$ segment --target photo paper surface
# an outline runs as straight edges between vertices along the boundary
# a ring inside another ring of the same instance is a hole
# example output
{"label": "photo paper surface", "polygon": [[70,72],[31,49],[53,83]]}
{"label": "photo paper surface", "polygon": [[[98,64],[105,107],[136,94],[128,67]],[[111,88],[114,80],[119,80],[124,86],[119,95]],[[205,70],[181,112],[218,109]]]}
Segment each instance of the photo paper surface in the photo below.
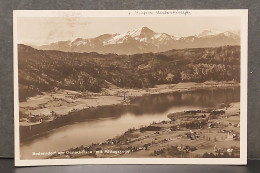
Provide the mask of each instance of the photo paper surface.
{"label": "photo paper surface", "polygon": [[84,11],[66,10],[52,11],[16,10],[14,14],[14,92],[15,146],[15,166],[87,164],[230,164],[241,165],[246,164],[247,156],[247,60],[248,10],[104,10]]}

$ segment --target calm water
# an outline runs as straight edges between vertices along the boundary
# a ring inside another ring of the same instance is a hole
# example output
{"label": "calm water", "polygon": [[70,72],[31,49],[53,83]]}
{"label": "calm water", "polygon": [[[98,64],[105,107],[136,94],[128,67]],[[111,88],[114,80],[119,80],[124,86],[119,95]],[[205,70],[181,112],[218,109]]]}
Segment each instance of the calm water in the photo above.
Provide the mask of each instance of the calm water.
{"label": "calm water", "polygon": [[[121,134],[128,129],[133,127],[137,128],[142,125],[148,125],[154,121],[167,120],[167,114],[169,113],[195,109],[215,107],[221,103],[238,102],[240,97],[240,88],[211,89],[202,89],[194,91],[184,92],[179,92],[168,94],[151,95],[137,98],[132,101],[131,105],[107,106],[92,110],[93,111],[86,110],[80,111],[69,116],[62,121],[50,124],[47,127],[53,130],[45,134],[26,141],[21,144],[21,159],[36,159],[32,156],[32,152],[37,152],[60,151],[73,147],[95,143],[103,141]],[[46,126],[41,129],[35,129],[38,130],[46,130]]]}

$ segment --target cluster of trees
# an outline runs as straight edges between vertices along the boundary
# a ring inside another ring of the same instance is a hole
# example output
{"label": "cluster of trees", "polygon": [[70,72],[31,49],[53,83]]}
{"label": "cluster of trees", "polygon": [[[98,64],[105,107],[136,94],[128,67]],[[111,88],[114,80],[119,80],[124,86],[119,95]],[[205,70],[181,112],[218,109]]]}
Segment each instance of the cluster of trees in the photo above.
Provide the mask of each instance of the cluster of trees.
{"label": "cluster of trees", "polygon": [[180,156],[186,153],[184,151],[180,151],[177,146],[172,146],[168,148],[167,149],[167,153],[171,156],[178,157],[176,156]]}
{"label": "cluster of trees", "polygon": [[182,122],[180,125],[180,127],[183,127],[189,129],[197,129],[202,128],[207,125],[207,119],[203,120],[195,120],[188,122]]}
{"label": "cluster of trees", "polygon": [[234,153],[233,152],[230,154],[226,153],[228,152],[221,153],[223,154],[219,153],[215,154],[211,152],[212,153],[208,153],[206,152],[201,156],[204,158],[235,158],[236,157]]}
{"label": "cluster of trees", "polygon": [[158,126],[150,126],[152,125],[145,127],[141,127],[140,130],[140,132],[151,131],[160,131],[162,128]]}
{"label": "cluster of trees", "polygon": [[61,89],[66,89],[80,91],[100,92],[103,88],[108,87],[112,84],[124,88],[145,88],[152,87],[159,84],[172,84],[182,82],[202,82],[210,80],[219,81],[239,81],[240,77],[240,46],[226,46],[215,48],[207,48],[189,49],[175,50],[159,53],[149,53],[130,55],[124,55],[108,54],[104,55],[95,53],[83,53],[37,50],[25,45],[18,45],[18,52],[19,74],[19,97],[20,101],[26,100],[27,97],[33,96],[43,92],[52,90],[56,88]]}
{"label": "cluster of trees", "polygon": [[167,148],[157,149],[159,150],[154,150],[154,155],[157,156],[155,155],[160,155],[174,157],[184,157],[186,156],[188,152],[185,150],[179,150],[177,146],[171,146]]}

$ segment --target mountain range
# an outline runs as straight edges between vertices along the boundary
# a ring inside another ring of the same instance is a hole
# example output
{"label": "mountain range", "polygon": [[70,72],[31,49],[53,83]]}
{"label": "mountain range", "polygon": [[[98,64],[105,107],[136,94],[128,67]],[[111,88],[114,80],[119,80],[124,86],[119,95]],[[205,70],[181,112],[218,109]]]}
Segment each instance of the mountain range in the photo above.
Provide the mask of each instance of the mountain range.
{"label": "mountain range", "polygon": [[151,52],[153,53],[162,52],[173,49],[195,48],[216,47],[228,45],[240,45],[240,34],[238,33],[228,31],[224,32],[219,32],[208,30],[206,30],[201,33],[197,35],[184,37],[179,38],[165,33],[157,33],[147,27],[143,27],[138,29],[132,30],[122,34],[105,34],[98,36],[94,38],[78,38],[72,41],[60,41],[45,45],[33,47],[42,50],[57,50],[67,52],[96,52],[102,54],[112,53],[119,54],[128,54],[146,53]]}

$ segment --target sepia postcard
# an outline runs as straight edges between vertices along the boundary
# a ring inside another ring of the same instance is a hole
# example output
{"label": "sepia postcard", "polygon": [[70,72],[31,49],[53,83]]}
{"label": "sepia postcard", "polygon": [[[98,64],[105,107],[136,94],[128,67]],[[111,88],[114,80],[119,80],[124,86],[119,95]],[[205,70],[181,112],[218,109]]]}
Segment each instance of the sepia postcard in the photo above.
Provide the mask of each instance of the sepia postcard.
{"label": "sepia postcard", "polygon": [[247,60],[248,10],[240,9],[238,10],[99,10],[88,11],[80,10],[17,10],[13,12],[14,50],[14,106],[15,140],[15,166],[88,164],[218,164],[243,165],[247,164]]}

